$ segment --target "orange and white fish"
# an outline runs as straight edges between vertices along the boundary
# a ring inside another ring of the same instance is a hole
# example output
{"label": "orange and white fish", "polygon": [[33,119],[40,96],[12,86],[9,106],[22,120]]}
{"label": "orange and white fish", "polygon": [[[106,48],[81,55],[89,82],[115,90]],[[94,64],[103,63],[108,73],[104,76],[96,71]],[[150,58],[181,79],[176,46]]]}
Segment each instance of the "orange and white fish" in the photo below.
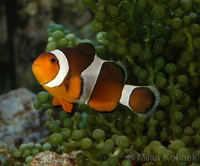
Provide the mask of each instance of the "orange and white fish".
{"label": "orange and white fish", "polygon": [[58,49],[53,51],[41,54],[34,62],[32,66],[33,73],[38,81],[48,92],[54,96],[53,103],[54,106],[61,105],[66,112],[71,113],[73,108],[73,103],[85,103],[90,107],[98,111],[111,111],[115,109],[119,103],[123,104],[139,115],[149,115],[154,111],[159,103],[159,93],[157,89],[151,86],[134,86],[125,84],[125,73],[122,67],[112,61],[103,60],[95,55],[95,48],[90,44],[86,43],[82,43],[74,47]]}

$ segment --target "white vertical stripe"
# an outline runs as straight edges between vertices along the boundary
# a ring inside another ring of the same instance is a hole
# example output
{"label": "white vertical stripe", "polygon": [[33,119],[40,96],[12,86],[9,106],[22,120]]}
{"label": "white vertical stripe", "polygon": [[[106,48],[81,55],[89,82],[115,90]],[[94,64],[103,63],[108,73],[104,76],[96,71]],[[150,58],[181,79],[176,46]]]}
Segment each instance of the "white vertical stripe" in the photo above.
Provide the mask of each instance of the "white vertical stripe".
{"label": "white vertical stripe", "polygon": [[96,83],[100,72],[101,70],[102,64],[108,61],[105,61],[101,59],[95,55],[93,62],[81,73],[81,76],[83,79],[84,80],[83,93],[81,96],[81,98],[76,102],[81,103],[85,103],[86,103],[86,105],[89,100],[91,96]]}
{"label": "white vertical stripe", "polygon": [[60,85],[61,85],[61,84],[64,80],[64,79],[68,73],[69,71],[69,64],[67,59],[65,55],[62,51],[58,50],[55,50],[50,52],[50,53],[54,54],[58,60],[58,61],[60,68],[58,73],[54,79],[49,82],[45,84],[45,86],[50,87],[56,87]]}
{"label": "white vertical stripe", "polygon": [[132,92],[135,88],[138,88],[135,86],[131,85],[127,85],[125,84],[122,91],[121,97],[119,103],[120,103],[128,107],[132,110],[132,109],[129,105],[130,96]]}

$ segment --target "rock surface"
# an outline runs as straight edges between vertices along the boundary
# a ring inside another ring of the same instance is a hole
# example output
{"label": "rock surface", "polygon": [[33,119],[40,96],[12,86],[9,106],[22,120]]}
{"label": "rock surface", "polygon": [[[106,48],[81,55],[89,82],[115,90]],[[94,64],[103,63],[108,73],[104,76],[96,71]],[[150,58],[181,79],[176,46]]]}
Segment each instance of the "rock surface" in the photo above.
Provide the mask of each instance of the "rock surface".
{"label": "rock surface", "polygon": [[36,94],[24,88],[18,88],[20,89],[13,90],[5,94],[1,95],[0,96],[0,140],[1,140],[6,136],[12,136],[16,142],[16,140],[20,140],[23,142],[32,142],[30,141],[36,142],[40,140],[40,139],[48,134],[48,131],[44,128],[42,123],[45,118],[46,118],[43,114],[42,116],[43,111],[35,110],[33,107],[33,103],[36,98]]}
{"label": "rock surface", "polygon": [[78,153],[80,153],[80,151],[70,152],[72,153],[68,154],[59,155],[53,152],[47,151],[43,152],[42,152],[38,154],[30,164],[30,166],[37,166],[39,165],[44,166],[42,165],[47,166],[77,166],[76,162],[76,158],[75,158]]}

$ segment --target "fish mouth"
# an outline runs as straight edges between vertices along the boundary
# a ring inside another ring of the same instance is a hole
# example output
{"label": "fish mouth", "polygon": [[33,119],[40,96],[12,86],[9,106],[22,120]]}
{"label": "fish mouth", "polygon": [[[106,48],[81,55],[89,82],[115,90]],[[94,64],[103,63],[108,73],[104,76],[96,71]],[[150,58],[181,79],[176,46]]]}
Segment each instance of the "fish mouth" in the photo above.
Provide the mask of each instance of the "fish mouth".
{"label": "fish mouth", "polygon": [[36,62],[35,60],[32,65],[32,69],[33,73],[38,81],[41,85],[46,84],[45,82],[47,81],[44,82],[43,77],[42,77],[44,69],[42,65],[41,64]]}
{"label": "fish mouth", "polygon": [[40,64],[34,61],[32,66],[42,66]]}
{"label": "fish mouth", "polygon": [[32,66],[32,70],[33,72],[40,71],[42,70],[42,66],[38,63],[37,62],[33,62]]}
{"label": "fish mouth", "polygon": [[42,66],[39,64],[35,62],[33,62],[32,67],[32,71],[36,78],[40,77],[41,74],[40,74],[42,70]]}

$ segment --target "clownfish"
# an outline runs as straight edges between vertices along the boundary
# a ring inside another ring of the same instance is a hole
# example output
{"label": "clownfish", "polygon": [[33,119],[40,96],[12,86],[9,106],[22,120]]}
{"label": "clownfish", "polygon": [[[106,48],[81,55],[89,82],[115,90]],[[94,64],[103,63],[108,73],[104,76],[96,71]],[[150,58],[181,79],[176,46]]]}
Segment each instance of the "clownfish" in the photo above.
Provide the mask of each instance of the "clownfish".
{"label": "clownfish", "polygon": [[81,43],[74,47],[72,47],[57,49],[53,51],[40,54],[38,58],[33,62],[32,69],[33,73],[40,84],[54,97],[53,104],[55,106],[61,105],[66,112],[71,113],[73,108],[73,103],[86,103],[89,107],[101,112],[112,111],[117,107],[118,103],[126,106],[137,114],[140,115],[149,115],[154,112],[159,102],[159,93],[157,89],[151,86],[134,86],[125,84],[126,74],[122,67],[114,61],[107,61],[99,58],[95,53],[95,48],[90,43]]}

